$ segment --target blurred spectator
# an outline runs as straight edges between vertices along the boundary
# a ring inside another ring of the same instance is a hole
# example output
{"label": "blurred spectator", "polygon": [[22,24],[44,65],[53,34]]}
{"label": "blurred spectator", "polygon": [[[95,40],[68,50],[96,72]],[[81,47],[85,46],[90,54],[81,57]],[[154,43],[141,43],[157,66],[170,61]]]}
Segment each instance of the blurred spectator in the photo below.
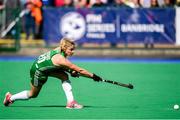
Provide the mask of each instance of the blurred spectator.
{"label": "blurred spectator", "polygon": [[36,26],[35,28],[36,24],[35,26],[35,20],[33,16],[32,15],[31,10],[33,6],[33,4],[29,1],[27,0],[25,4],[25,8],[29,10],[30,12],[26,14],[24,18],[25,18],[25,26],[26,40],[28,40],[32,32],[32,39],[35,39],[36,31],[35,33]]}
{"label": "blurred spectator", "polygon": [[102,0],[100,1],[107,5],[108,4],[108,0]]}
{"label": "blurred spectator", "polygon": [[26,39],[28,40],[30,36],[30,32],[32,31],[33,39],[38,38],[42,35],[39,34],[41,34],[40,29],[42,25],[42,10],[41,12],[42,2],[39,0],[27,0],[27,3],[25,4],[26,10],[27,8],[30,12],[29,13],[25,15],[25,25]]}
{"label": "blurred spectator", "polygon": [[[91,6],[96,3],[96,0],[89,0],[89,2],[91,5]],[[101,0],[101,2],[105,4],[109,3],[108,0]]]}
{"label": "blurred spectator", "polygon": [[57,7],[62,7],[64,4],[64,0],[54,0],[54,6]]}
{"label": "blurred spectator", "polygon": [[164,0],[164,4],[163,7],[174,7],[174,5],[173,0]]}
{"label": "blurred spectator", "polygon": [[160,7],[164,5],[164,0],[158,0],[158,3]]}
{"label": "blurred spectator", "polygon": [[29,0],[32,4],[32,8],[31,9],[32,15],[35,19],[36,26],[37,24],[39,26],[41,24],[42,20],[42,11],[41,10],[42,4],[41,0]]}
{"label": "blurred spectator", "polygon": [[76,0],[75,5],[76,8],[90,8],[91,7],[90,2],[90,0]]}
{"label": "blurred spectator", "polygon": [[141,7],[140,0],[128,0],[130,1],[126,4],[132,8],[136,8]]}
{"label": "blurred spectator", "polygon": [[0,10],[4,9],[5,7],[3,3],[4,0],[0,0]]}
{"label": "blurred spectator", "polygon": [[74,7],[73,0],[64,0],[63,8],[64,7]]}
{"label": "blurred spectator", "polygon": [[150,2],[150,6],[151,8],[155,8],[159,7],[158,0],[151,0]]}
{"label": "blurred spectator", "polygon": [[141,7],[143,7],[144,1],[145,0],[139,0]]}
{"label": "blurred spectator", "polygon": [[[150,0],[140,0],[140,2],[142,6],[142,7],[146,8],[150,8],[151,7],[151,3],[154,1]],[[162,6],[164,4],[164,0],[156,0],[156,1],[158,5],[158,7]],[[155,4],[156,4],[156,3],[155,2]]]}
{"label": "blurred spectator", "polygon": [[92,7],[105,7],[107,5],[101,1],[103,0],[96,0],[94,4],[93,3]]}
{"label": "blurred spectator", "polygon": [[142,7],[147,8],[151,7],[150,6],[150,0],[140,0]]}
{"label": "blurred spectator", "polygon": [[125,0],[114,0],[114,3],[112,5],[115,7],[129,7],[129,6],[125,4]]}
{"label": "blurred spectator", "polygon": [[177,6],[180,6],[180,0],[177,0],[176,3]]}

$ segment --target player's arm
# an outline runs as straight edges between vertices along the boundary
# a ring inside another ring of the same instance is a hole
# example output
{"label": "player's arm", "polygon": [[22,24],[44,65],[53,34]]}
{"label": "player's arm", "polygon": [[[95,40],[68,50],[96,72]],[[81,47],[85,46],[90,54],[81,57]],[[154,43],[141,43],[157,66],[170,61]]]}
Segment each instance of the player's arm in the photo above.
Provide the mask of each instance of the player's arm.
{"label": "player's arm", "polygon": [[80,75],[88,78],[91,78],[96,81],[101,81],[102,79],[102,78],[93,73],[90,72],[72,63],[67,59],[60,55],[56,55],[51,59],[53,59],[53,63],[58,66],[63,66],[70,69],[71,70],[78,72]]}
{"label": "player's arm", "polygon": [[90,78],[93,78],[93,73],[90,72],[72,63],[67,59],[65,59],[63,64],[62,62],[62,65],[68,67],[69,69],[77,72],[82,76]]}
{"label": "player's arm", "polygon": [[98,81],[102,81],[102,78],[93,73],[90,72],[72,63],[68,60],[66,58],[66,64],[70,69],[75,71],[79,73],[81,74],[79,75],[86,77],[91,78],[95,81],[100,82]]}

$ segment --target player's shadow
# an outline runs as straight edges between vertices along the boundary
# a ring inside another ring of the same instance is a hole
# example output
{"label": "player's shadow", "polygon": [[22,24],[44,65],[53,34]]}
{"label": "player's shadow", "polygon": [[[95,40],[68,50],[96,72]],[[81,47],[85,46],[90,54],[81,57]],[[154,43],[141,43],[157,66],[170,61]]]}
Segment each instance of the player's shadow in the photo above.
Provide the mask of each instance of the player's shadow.
{"label": "player's shadow", "polygon": [[[44,105],[39,107],[46,107],[49,108],[47,107],[51,108],[56,107],[60,107],[65,108],[67,106],[61,105]],[[93,106],[84,106],[86,108],[91,107]]]}
{"label": "player's shadow", "polygon": [[[48,108],[65,108],[67,106],[61,105],[49,105],[35,106],[25,106],[19,105],[21,106],[10,106],[13,107],[26,108],[32,108],[30,107],[34,108],[32,107],[37,108],[41,107]],[[83,107],[88,108],[93,107],[93,106],[85,106]],[[96,106],[94,106],[94,107],[95,107]]]}
{"label": "player's shadow", "polygon": [[[38,106],[26,105],[28,106],[23,105],[19,105],[15,106],[13,105],[9,107],[22,108],[66,108],[66,106],[64,105],[44,105]],[[97,106],[93,106],[85,105],[84,108],[94,108],[98,109],[107,108],[115,108],[115,106]],[[136,109],[140,108],[137,106],[121,106],[122,108],[126,108],[130,107]],[[116,106],[116,107],[120,107],[118,106]]]}

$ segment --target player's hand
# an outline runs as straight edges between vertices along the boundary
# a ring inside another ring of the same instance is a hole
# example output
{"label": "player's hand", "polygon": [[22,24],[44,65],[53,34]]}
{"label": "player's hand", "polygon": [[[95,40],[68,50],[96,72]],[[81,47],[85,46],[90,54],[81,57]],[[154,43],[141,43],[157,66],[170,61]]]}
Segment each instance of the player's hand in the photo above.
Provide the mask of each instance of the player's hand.
{"label": "player's hand", "polygon": [[92,79],[97,82],[102,81],[102,78],[97,75],[93,73],[93,75]]}
{"label": "player's hand", "polygon": [[76,71],[71,70],[70,73],[71,76],[74,77],[79,77],[80,76],[78,72]]}

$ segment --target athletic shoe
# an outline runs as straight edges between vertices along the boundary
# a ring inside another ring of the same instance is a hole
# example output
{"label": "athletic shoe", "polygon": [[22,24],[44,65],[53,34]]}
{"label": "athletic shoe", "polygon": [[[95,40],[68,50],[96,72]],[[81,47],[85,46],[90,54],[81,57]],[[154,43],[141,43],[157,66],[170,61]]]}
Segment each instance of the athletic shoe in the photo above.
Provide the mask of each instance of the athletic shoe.
{"label": "athletic shoe", "polygon": [[83,107],[83,106],[79,104],[75,101],[71,101],[73,102],[68,103],[66,107],[68,109],[82,109]]}
{"label": "athletic shoe", "polygon": [[5,105],[3,106],[8,106],[14,102],[10,100],[10,99],[12,95],[10,92],[7,92],[5,96],[3,104]]}

